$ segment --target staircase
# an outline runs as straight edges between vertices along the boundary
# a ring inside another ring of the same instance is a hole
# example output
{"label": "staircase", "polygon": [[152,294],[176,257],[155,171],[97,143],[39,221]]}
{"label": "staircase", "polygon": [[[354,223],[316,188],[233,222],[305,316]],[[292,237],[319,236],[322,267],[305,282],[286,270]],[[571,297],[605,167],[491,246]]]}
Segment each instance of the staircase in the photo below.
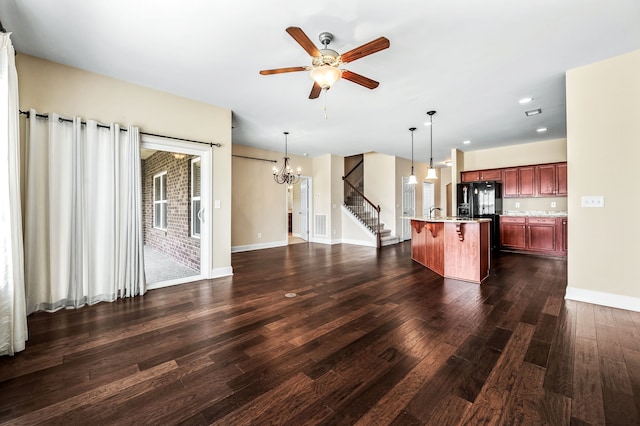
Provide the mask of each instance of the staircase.
{"label": "staircase", "polygon": [[372,203],[363,193],[363,160],[361,160],[352,170],[343,177],[344,185],[344,206],[367,228],[376,236],[378,248],[398,243],[400,238],[391,235],[391,230],[385,228],[384,223],[380,222],[380,206]]}
{"label": "staircase", "polygon": [[374,234],[379,235],[379,247],[386,246],[398,243],[399,239],[397,236],[391,235],[391,229],[386,229],[384,223],[380,222],[378,223],[378,217],[373,214],[367,207],[362,205],[358,196],[353,194],[345,197],[344,205],[358,220]]}

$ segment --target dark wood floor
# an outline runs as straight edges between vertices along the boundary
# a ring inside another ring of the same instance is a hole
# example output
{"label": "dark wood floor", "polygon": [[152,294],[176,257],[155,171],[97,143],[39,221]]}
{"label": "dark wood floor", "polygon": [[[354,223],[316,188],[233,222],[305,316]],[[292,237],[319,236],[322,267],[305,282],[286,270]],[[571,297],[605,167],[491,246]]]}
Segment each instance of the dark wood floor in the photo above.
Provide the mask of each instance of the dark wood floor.
{"label": "dark wood floor", "polygon": [[[411,261],[409,244],[403,243],[380,250],[356,246],[304,244],[232,255],[235,276],[151,291],[139,298],[49,314],[40,312],[29,317],[30,338],[24,353],[0,359],[0,423],[21,424],[259,424],[453,425],[458,424],[640,424],[640,314],[565,300],[566,260],[503,253],[494,258],[492,276],[481,285],[443,279]],[[297,292],[296,298],[285,298],[287,292]]]}

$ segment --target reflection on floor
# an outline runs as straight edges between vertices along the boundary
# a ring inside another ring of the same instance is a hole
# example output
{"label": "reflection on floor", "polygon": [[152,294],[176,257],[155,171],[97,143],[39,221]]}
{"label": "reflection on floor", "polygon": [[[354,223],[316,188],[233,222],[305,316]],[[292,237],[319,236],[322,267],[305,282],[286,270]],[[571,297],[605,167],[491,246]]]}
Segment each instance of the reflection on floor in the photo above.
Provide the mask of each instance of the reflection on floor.
{"label": "reflection on floor", "polygon": [[152,283],[171,280],[190,276],[199,275],[199,271],[192,269],[181,264],[164,254],[145,245],[144,250],[146,283]]}
{"label": "reflection on floor", "polygon": [[308,242],[303,239],[298,237],[296,237],[289,235],[288,238],[288,244],[293,244],[304,243]]}

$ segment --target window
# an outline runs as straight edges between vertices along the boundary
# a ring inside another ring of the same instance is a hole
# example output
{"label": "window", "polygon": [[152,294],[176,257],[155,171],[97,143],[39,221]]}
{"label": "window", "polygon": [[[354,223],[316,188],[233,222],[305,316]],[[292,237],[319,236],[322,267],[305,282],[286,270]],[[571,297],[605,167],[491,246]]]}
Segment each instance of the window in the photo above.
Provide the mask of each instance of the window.
{"label": "window", "polygon": [[191,236],[196,238],[200,237],[201,222],[200,218],[201,210],[201,167],[200,158],[198,157],[191,160],[191,181],[190,186],[191,208]]}
{"label": "window", "polygon": [[167,194],[166,190],[167,182],[167,171],[154,175],[153,186],[153,203],[154,209],[153,218],[154,228],[163,230],[167,230]]}

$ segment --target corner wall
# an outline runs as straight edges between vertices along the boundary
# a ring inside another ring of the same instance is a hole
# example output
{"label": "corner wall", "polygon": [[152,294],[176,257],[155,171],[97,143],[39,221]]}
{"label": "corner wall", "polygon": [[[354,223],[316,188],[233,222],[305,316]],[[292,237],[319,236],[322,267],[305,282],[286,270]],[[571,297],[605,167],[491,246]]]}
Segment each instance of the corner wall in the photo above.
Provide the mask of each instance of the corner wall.
{"label": "corner wall", "polygon": [[[632,310],[640,311],[640,288],[637,267],[639,256],[640,227],[635,226],[636,215],[640,210],[640,200],[634,175],[640,155],[640,50],[600,62],[567,71],[567,137],[569,230],[568,275],[567,298]],[[581,196],[604,195],[604,208],[581,208]]]}

